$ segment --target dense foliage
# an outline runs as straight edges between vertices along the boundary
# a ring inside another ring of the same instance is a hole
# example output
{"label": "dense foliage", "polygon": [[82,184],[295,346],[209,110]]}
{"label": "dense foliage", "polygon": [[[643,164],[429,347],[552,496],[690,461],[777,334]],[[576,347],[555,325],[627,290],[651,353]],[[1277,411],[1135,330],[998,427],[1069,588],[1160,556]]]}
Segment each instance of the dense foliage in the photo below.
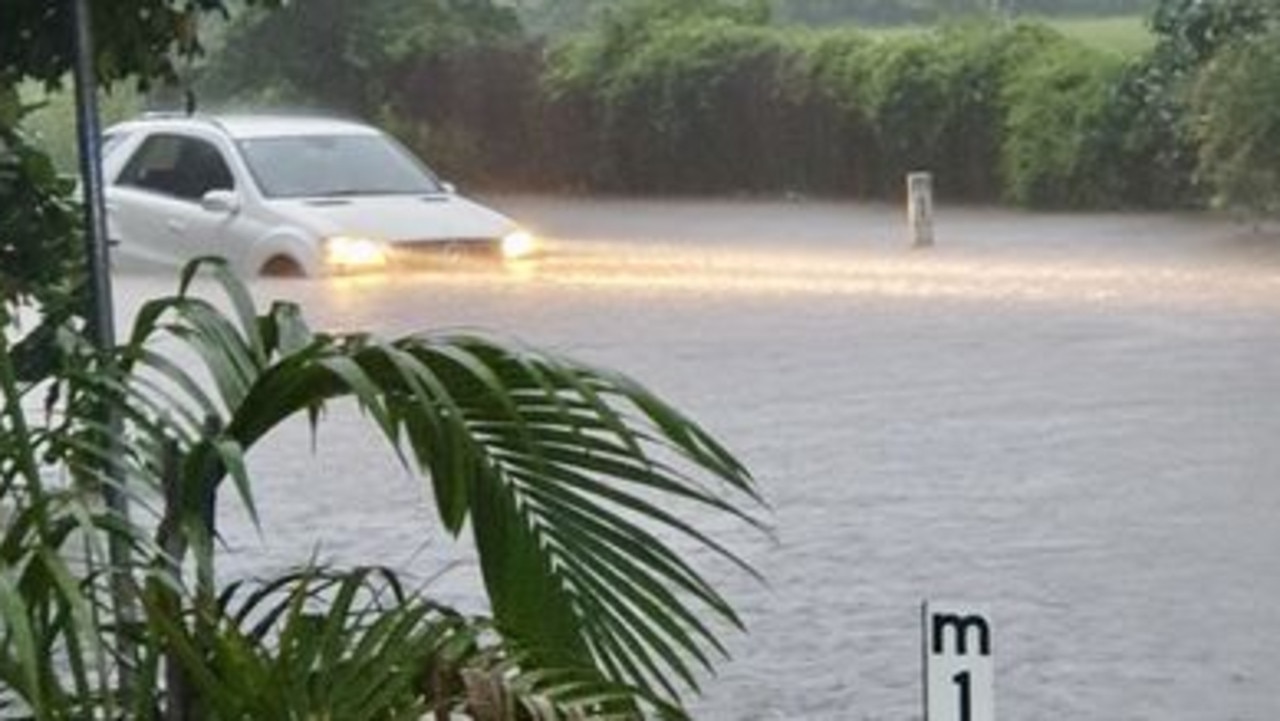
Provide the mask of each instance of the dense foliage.
{"label": "dense foliage", "polygon": [[[507,178],[533,179],[541,187],[660,193],[783,192],[892,197],[899,194],[905,172],[930,168],[945,197],[981,201],[1006,199],[1025,204],[1073,207],[1156,204],[1155,186],[1114,182],[1116,192],[1096,192],[1096,177],[1124,175],[1108,163],[1145,161],[1146,146],[1126,136],[1145,130],[1108,111],[1129,65],[1124,59],[1068,39],[1043,26],[1033,24],[948,26],[926,33],[881,37],[850,30],[784,33],[756,19],[699,14],[671,22],[656,16],[637,29],[614,19],[596,32],[555,48],[541,67],[531,67],[518,92],[492,91],[511,97],[535,96],[516,107],[512,125],[533,138]],[[427,112],[402,117],[400,128],[418,118],[447,137],[487,121],[491,140],[500,144],[506,133],[491,120],[434,102],[429,88],[457,86],[458,77],[417,75],[420,90],[403,91]],[[435,156],[446,173],[467,178],[471,168],[446,154]],[[1110,153],[1108,142],[1131,150]]]}
{"label": "dense foliage", "polygon": [[[925,23],[961,17],[980,16],[995,11],[1008,15],[1104,16],[1146,14],[1154,5],[1156,0],[770,0],[772,20],[779,24],[805,24],[817,26],[836,24],[890,25],[908,23]],[[524,23],[533,33],[554,35],[581,30],[594,24],[609,7],[618,5],[617,0],[517,0],[516,5]]]}
{"label": "dense foliage", "polygon": [[[302,0],[239,15],[227,32],[229,46],[202,81],[211,94],[228,96],[243,88],[266,91],[265,100],[278,103],[314,103],[332,110],[369,115],[381,107],[405,66],[416,59],[476,45],[492,45],[517,33],[519,25],[513,11],[487,0],[366,0],[355,4],[346,0]],[[238,97],[243,102],[262,102],[265,97],[252,92]]]}
{"label": "dense foliage", "polygon": [[1012,68],[1004,88],[1004,99],[1007,111],[1002,162],[1007,196],[1016,202],[1030,206],[1064,205],[1072,207],[1100,207],[1119,200],[1107,182],[1110,158],[1099,154],[1098,135],[1108,130],[1101,125],[1119,64],[1115,59],[1088,50],[1079,45],[1051,39],[1045,46]]}
{"label": "dense foliage", "polygon": [[1196,131],[1200,144],[1200,168],[1215,193],[1215,204],[1258,210],[1272,215],[1280,210],[1280,99],[1280,28],[1272,28],[1269,32],[1251,37],[1217,55],[1196,80],[1191,104],[1196,112]]}
{"label": "dense foliage", "polygon": [[[1038,21],[973,20],[909,33],[871,33],[851,27],[813,30],[780,27],[778,19],[805,6],[817,14],[824,3],[766,3],[755,0],[632,0],[614,4],[544,0],[519,6],[591,17],[587,29],[559,41],[523,38],[504,14],[499,36],[455,31],[455,39],[403,52],[385,72],[353,66],[323,74],[335,81],[308,96],[324,102],[348,76],[364,78],[373,96],[355,105],[413,145],[449,177],[496,188],[653,193],[810,193],[882,198],[900,195],[904,172],[930,169],[944,198],[984,202],[1006,201],[1037,208],[1194,207],[1210,201],[1259,207],[1262,194],[1248,187],[1272,177],[1267,154],[1253,144],[1265,142],[1269,104],[1249,99],[1249,83],[1265,84],[1268,33],[1274,22],[1274,0],[1161,0],[1149,20],[1155,41],[1148,51],[1123,54],[1073,39]],[[234,32],[214,68],[263,50],[290,53]],[[276,84],[240,81],[252,93],[289,93],[307,84],[307,73]],[[413,34],[410,26],[397,27],[390,37]],[[321,0],[307,0],[294,7],[323,7]],[[1198,81],[1210,72],[1223,82]],[[939,13],[947,3],[926,3]]]}

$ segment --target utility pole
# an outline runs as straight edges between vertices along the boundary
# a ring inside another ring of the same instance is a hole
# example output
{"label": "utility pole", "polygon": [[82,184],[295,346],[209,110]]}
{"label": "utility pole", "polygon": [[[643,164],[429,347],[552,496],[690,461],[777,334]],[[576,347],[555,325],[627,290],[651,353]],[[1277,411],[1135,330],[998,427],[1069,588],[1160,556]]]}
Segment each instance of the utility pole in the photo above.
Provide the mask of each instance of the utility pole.
{"label": "utility pole", "polygon": [[[89,0],[67,0],[72,18],[74,53],[74,84],[76,103],[79,164],[84,206],[86,258],[88,263],[89,305],[86,315],[91,340],[97,348],[102,363],[113,363],[111,353],[116,344],[101,153],[101,132],[97,103],[97,82]],[[129,626],[136,620],[135,598],[133,593],[131,552],[127,540],[113,533],[109,539],[108,554],[112,570],[110,579],[112,600],[118,625]],[[127,497],[121,487],[123,479],[119,463],[122,453],[121,438],[122,424],[118,413],[104,408],[103,413],[108,436],[107,482],[102,484],[102,494],[107,510],[122,519],[128,519]],[[121,662],[119,673],[121,691],[128,696],[133,688],[133,645],[126,631],[118,639]]]}

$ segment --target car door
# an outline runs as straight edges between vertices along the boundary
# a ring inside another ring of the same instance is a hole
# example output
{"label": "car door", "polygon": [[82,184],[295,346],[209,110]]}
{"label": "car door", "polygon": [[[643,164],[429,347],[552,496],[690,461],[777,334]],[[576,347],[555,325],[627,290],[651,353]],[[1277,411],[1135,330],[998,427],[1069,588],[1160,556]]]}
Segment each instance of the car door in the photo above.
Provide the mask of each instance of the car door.
{"label": "car door", "polygon": [[207,139],[179,133],[157,132],[142,140],[109,189],[107,202],[109,233],[116,246],[114,252],[124,266],[173,266],[203,255],[235,255],[235,212],[205,210],[200,199],[210,190],[235,190],[235,180],[219,148]]}

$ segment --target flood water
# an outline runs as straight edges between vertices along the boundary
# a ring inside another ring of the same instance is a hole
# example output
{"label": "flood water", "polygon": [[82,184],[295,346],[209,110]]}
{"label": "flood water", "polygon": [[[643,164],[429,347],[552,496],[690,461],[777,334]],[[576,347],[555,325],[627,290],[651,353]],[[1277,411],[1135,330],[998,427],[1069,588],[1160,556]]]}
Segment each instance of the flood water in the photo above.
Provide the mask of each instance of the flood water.
{"label": "flood water", "polygon": [[[744,614],[750,633],[728,637],[731,653],[693,708],[706,719],[909,719],[921,717],[920,602],[930,598],[983,603],[993,619],[997,714],[1018,721],[1089,719],[1275,720],[1280,712],[1280,243],[1228,222],[1173,216],[1057,216],[940,208],[935,249],[910,250],[899,208],[830,203],[586,201],[509,197],[492,201],[552,241],[546,258],[501,273],[447,272],[253,285],[260,301],[283,296],[300,302],[316,327],[400,334],[423,329],[481,329],[624,370],[692,414],[747,462],[769,500],[776,540],[726,524],[719,533],[768,577],[767,586],[717,565],[707,567]],[[264,528],[260,537],[228,503],[226,574],[263,573],[314,558],[398,565],[451,602],[480,610],[484,599],[465,545],[446,539],[427,510],[425,485],[400,469],[349,408],[337,407],[322,424],[314,455],[306,426],[287,427],[251,457]],[[116,281],[122,316],[171,280],[134,276]]]}

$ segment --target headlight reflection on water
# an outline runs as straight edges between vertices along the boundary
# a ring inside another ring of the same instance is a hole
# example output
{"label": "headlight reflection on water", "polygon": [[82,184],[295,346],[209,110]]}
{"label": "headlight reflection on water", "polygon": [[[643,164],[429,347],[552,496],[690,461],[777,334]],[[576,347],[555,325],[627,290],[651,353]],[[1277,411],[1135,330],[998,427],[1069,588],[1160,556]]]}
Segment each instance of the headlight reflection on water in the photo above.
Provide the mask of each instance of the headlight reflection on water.
{"label": "headlight reflection on water", "polygon": [[1262,302],[1275,305],[1280,295],[1280,280],[1272,275],[1241,273],[1234,269],[1151,265],[1130,261],[1084,261],[1065,257],[1025,258],[966,256],[947,251],[913,252],[905,250],[841,253],[827,249],[771,250],[661,244],[542,240],[537,254],[467,272],[435,270],[423,274],[433,283],[471,285],[510,282],[589,288],[600,291],[639,292],[709,296],[861,296],[901,298],[1087,303],[1169,303]]}
{"label": "headlight reflection on water", "polygon": [[568,243],[535,265],[532,276],[549,282],[625,290],[697,293],[702,295],[865,296],[899,298],[1032,301],[1082,303],[1184,303],[1255,302],[1274,305],[1280,300],[1280,276],[1232,267],[1152,264],[1129,260],[1084,260],[1065,256],[1048,257],[974,256],[951,251],[914,252],[903,249],[842,253],[827,249],[770,250],[599,243]]}

